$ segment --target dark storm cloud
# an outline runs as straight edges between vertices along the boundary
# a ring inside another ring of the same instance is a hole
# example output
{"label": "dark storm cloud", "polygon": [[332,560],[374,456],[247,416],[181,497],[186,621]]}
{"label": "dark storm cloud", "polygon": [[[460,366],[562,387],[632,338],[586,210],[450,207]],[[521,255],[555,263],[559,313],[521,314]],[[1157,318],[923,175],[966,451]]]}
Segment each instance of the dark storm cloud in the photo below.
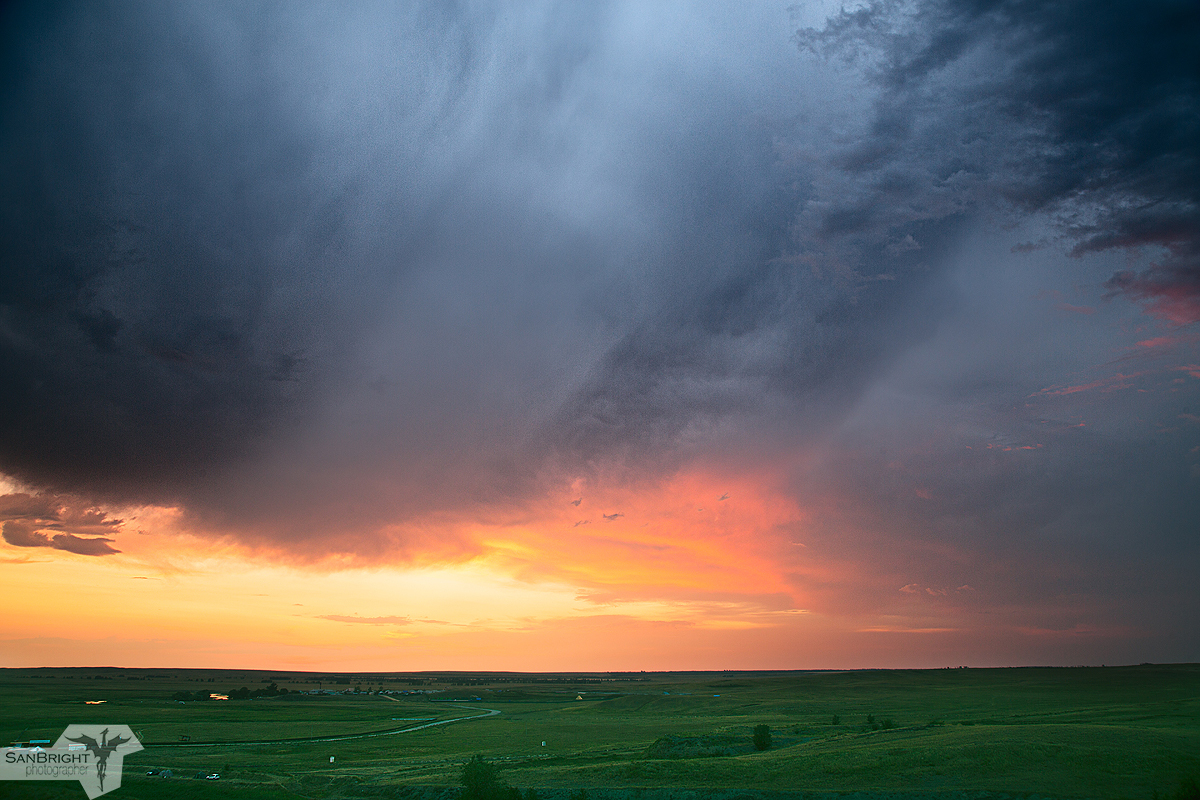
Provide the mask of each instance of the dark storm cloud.
{"label": "dark storm cloud", "polygon": [[[605,460],[670,467],[680,452],[745,432],[744,443],[800,441],[827,430],[902,352],[931,335],[953,301],[946,266],[979,214],[1001,196],[1013,209],[1056,214],[1080,252],[1158,243],[1167,249],[1157,265],[1113,278],[1112,290],[1151,300],[1186,292],[1194,245],[1195,85],[1187,66],[1188,7],[1156,4],[1129,25],[1076,4],[937,3],[868,6],[799,36],[804,47],[858,60],[832,75],[796,47],[781,7],[648,9],[637,3],[378,3],[339,8],[311,2],[259,8],[142,4],[13,5],[5,12],[0,300],[0,469],[32,484],[130,501],[176,502],[218,527],[300,537],[379,555],[397,544],[370,532],[427,512],[521,500],[547,471],[573,475]],[[411,546],[436,548],[433,534],[406,533]],[[367,532],[345,545],[332,542],[347,529]]]}
{"label": "dark storm cloud", "polygon": [[[0,468],[36,485],[83,489],[115,499],[172,501],[235,465],[254,464],[314,408],[372,384],[433,382],[459,369],[470,372],[438,327],[389,331],[422,351],[398,368],[359,373],[346,366],[365,351],[365,333],[398,310],[478,335],[503,309],[476,314],[480,293],[495,289],[497,274],[471,274],[491,258],[503,268],[544,231],[505,212],[505,167],[518,172],[511,148],[541,149],[542,119],[585,49],[595,13],[557,11],[542,20],[556,37],[549,51],[520,51],[498,66],[494,61],[495,12],[471,15],[444,4],[375,4],[352,11],[312,4],[285,9],[218,8],[202,4],[95,4],[10,6],[6,12],[0,294],[0,365],[6,389],[0,402]],[[424,308],[383,308],[406,290],[396,283],[419,267],[437,273],[438,261],[473,260],[431,291]],[[408,414],[419,428],[439,399],[410,394]],[[514,64],[534,77],[491,89]],[[552,256],[586,268],[587,258],[556,251]],[[455,378],[428,394],[455,393]],[[492,147],[500,154],[498,169],[488,166]]]}
{"label": "dark storm cloud", "polygon": [[[331,518],[351,515],[381,524],[403,511],[518,496],[547,456],[571,465],[614,455],[641,458],[673,443],[691,424],[755,406],[759,388],[822,372],[878,350],[867,335],[842,343],[873,311],[775,261],[786,249],[803,176],[778,168],[776,129],[795,109],[797,58],[778,10],[739,16],[735,28],[673,9],[653,14],[631,4],[472,6],[379,3],[348,10],[313,4],[258,10],[151,4],[12,8],[6,18],[5,144],[1,356],[10,389],[3,398],[0,467],[28,482],[128,500],[178,501],[225,516],[301,517],[319,494]],[[783,53],[791,64],[776,79],[763,82],[763,65]],[[810,320],[822,328],[819,338],[801,335]]]}
{"label": "dark storm cloud", "polygon": [[[223,59],[242,60],[241,70],[256,70],[251,51],[208,52],[202,35],[150,7],[77,4],[52,7],[9,4],[4,22],[3,146],[0,239],[0,370],[6,377],[0,406],[0,460],[6,470],[34,482],[123,496],[154,497],[207,468],[248,452],[273,421],[291,388],[277,379],[297,373],[298,357],[271,329],[278,288],[271,285],[283,238],[320,211],[311,192],[295,191],[307,172],[311,151],[286,124],[276,96],[220,73]],[[300,258],[317,246],[306,240],[295,247]]]}
{"label": "dark storm cloud", "polygon": [[873,190],[867,197],[826,216],[875,236],[904,234],[892,202],[883,213],[873,204],[888,197],[905,198],[917,212],[937,216],[949,212],[937,204],[980,200],[980,193],[1005,199],[1019,210],[1055,214],[1078,255],[1115,248],[1157,247],[1161,258],[1144,272],[1114,275],[1109,288],[1154,303],[1151,308],[1181,323],[1200,320],[1200,264],[1197,260],[1200,206],[1200,98],[1200,8],[1186,0],[1147,3],[1029,2],[1022,0],[926,0],[912,4],[878,2],[834,16],[822,29],[806,28],[796,35],[801,48],[864,66],[878,88],[870,134],[842,154],[843,168]]}

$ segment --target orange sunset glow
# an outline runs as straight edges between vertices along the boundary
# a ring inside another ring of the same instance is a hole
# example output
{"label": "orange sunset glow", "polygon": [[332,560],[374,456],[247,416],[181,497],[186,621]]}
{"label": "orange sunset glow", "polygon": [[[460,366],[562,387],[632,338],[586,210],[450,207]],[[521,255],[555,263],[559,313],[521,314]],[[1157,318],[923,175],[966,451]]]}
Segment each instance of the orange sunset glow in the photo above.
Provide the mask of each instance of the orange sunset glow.
{"label": "orange sunset glow", "polygon": [[83,4],[4,11],[4,124],[0,126],[0,604],[0,668],[91,665],[311,670],[716,670],[1111,664],[1200,660],[1200,232],[1192,46],[1135,48],[1120,26],[1047,7],[1045,22],[943,2],[832,4],[412,4],[359,5]]}

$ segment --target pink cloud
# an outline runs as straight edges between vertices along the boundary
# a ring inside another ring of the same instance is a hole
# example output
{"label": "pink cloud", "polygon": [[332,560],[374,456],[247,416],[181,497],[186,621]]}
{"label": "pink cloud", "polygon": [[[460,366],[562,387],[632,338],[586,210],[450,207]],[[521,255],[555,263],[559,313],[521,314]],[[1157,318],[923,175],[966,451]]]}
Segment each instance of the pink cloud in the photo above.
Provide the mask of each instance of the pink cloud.
{"label": "pink cloud", "polygon": [[1187,341],[1187,337],[1162,336],[1149,339],[1138,341],[1135,346],[1146,348],[1160,348],[1173,346],[1176,344]]}
{"label": "pink cloud", "polygon": [[1109,296],[1121,293],[1145,303],[1147,312],[1154,316],[1179,325],[1187,325],[1200,321],[1200,280],[1194,266],[1194,253],[1191,267],[1181,252],[1168,264],[1156,265],[1140,273],[1125,271],[1116,273],[1104,285],[1111,291]]}
{"label": "pink cloud", "polygon": [[1145,372],[1138,372],[1127,375],[1120,373],[1107,378],[1103,378],[1086,384],[1069,386],[1052,386],[1041,390],[1029,396],[1062,396],[1097,389],[1104,392],[1109,392],[1129,388],[1133,385],[1128,381],[1146,374]]}

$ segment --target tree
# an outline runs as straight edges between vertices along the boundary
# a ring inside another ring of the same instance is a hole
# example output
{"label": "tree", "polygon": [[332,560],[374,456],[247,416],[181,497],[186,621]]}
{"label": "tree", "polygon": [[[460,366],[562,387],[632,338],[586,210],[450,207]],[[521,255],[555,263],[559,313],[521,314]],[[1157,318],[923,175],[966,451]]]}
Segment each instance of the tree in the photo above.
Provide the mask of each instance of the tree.
{"label": "tree", "polygon": [[765,724],[755,726],[752,739],[756,750],[764,751],[770,748],[771,744],[771,736],[770,727]]}
{"label": "tree", "polygon": [[464,766],[460,781],[464,785],[460,800],[512,800],[514,794],[520,800],[520,791],[510,787],[499,778],[499,771],[496,765],[484,761],[481,755],[475,755]]}

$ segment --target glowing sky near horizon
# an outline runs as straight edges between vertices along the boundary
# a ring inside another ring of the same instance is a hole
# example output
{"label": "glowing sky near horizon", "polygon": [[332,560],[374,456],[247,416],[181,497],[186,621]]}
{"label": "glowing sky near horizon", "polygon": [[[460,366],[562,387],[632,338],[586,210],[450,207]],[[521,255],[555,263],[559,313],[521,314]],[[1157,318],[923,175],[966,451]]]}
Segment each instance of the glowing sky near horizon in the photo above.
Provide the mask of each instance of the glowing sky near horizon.
{"label": "glowing sky near horizon", "polygon": [[342,6],[315,1],[260,8],[194,3],[9,4],[3,8],[0,149],[0,602],[17,612],[0,621],[0,666],[113,665],[335,670],[598,670],[912,667],[1200,661],[1200,122],[1200,10],[1183,0],[1109,4],[957,0],[834,4],[378,2]]}

